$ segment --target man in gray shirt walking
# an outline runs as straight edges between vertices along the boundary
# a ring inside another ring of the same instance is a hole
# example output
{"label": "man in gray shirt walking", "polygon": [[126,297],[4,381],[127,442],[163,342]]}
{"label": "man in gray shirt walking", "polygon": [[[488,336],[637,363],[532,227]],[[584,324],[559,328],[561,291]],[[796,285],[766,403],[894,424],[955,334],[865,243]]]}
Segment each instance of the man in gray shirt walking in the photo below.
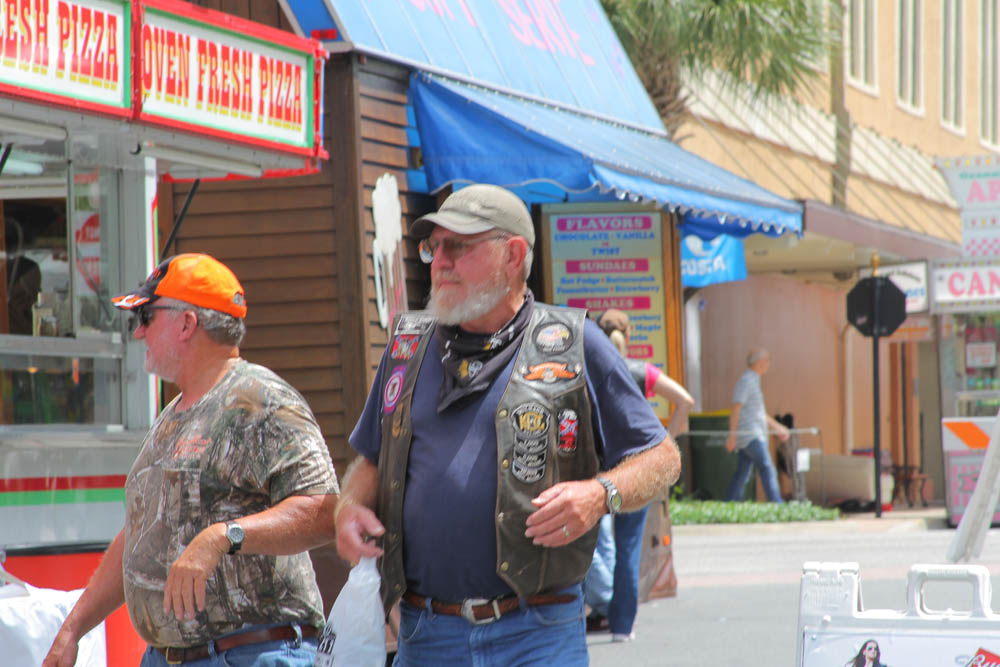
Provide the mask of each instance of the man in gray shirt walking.
{"label": "man in gray shirt walking", "polygon": [[725,445],[728,451],[738,451],[738,466],[731,479],[726,500],[733,501],[742,499],[746,484],[749,479],[752,465],[757,467],[768,501],[782,503],[775,465],[771,458],[768,446],[768,427],[772,428],[783,442],[789,437],[789,430],[767,414],[761,387],[761,378],[768,370],[770,361],[768,351],[763,348],[754,348],[747,355],[748,368],[735,384],[730,416],[730,432]]}

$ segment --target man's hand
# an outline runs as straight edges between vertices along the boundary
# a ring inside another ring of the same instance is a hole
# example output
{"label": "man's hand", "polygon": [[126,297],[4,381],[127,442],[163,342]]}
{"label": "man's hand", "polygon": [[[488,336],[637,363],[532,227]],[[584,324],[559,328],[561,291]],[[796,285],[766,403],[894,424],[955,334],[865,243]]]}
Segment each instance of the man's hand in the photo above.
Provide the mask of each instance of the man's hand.
{"label": "man's hand", "polygon": [[164,612],[169,614],[172,610],[177,620],[194,619],[196,611],[204,611],[206,603],[206,582],[214,572],[221,558],[228,552],[229,542],[225,535],[225,523],[216,523],[201,531],[191,542],[171,567],[166,580],[164,595]]}
{"label": "man's hand", "polygon": [[336,532],[336,542],[337,550],[341,557],[353,565],[360,561],[361,557],[377,557],[383,555],[383,550],[372,541],[367,541],[367,537],[379,537],[385,533],[384,527],[370,508],[350,501],[345,501],[342,497],[341,504],[337,509],[335,514]]}
{"label": "man's hand", "polygon": [[736,434],[730,434],[727,438],[725,445],[725,449],[730,452],[735,451],[736,447]]}
{"label": "man's hand", "polygon": [[78,649],[78,639],[64,628],[59,631],[48,653],[42,663],[42,667],[74,667],[77,659]]}
{"label": "man's hand", "polygon": [[530,502],[538,509],[527,518],[525,537],[532,538],[535,545],[550,547],[564,546],[579,538],[594,526],[606,510],[606,492],[603,485],[594,479],[580,481],[562,482],[547,489]]}
{"label": "man's hand", "polygon": [[779,423],[775,428],[777,435],[780,441],[786,441],[790,436],[790,431],[783,425]]}

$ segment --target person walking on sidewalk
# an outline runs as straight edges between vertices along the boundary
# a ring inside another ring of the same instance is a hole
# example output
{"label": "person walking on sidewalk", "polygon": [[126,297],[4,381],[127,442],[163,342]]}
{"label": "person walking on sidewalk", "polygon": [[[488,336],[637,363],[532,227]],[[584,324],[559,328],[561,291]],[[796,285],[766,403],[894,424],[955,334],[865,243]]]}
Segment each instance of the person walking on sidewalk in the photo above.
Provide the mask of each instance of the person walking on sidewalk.
{"label": "person walking on sidewalk", "polygon": [[768,431],[770,426],[777,434],[780,440],[785,441],[789,436],[789,430],[767,414],[761,387],[761,378],[768,370],[770,363],[768,350],[754,347],[747,355],[747,369],[735,384],[730,415],[730,433],[725,444],[727,451],[738,453],[737,468],[730,481],[726,500],[735,501],[742,499],[753,465],[760,474],[766,497],[770,502],[782,503],[776,468],[770,455],[768,444]]}
{"label": "person walking on sidewalk", "polygon": [[478,184],[451,193],[438,210],[415,221],[410,230],[420,241],[421,258],[430,264],[431,294],[427,311],[397,315],[366,406],[349,442],[359,453],[345,476],[343,497],[336,514],[338,551],[348,561],[379,555],[385,610],[402,598],[397,665],[588,665],[581,583],[592,559],[599,518],[605,513],[637,510],[679,475],[679,452],[632,380],[621,357],[584,311],[539,304],[527,286],[535,237],[530,213],[516,194],[496,186]]}
{"label": "person walking on sidewalk", "polygon": [[135,339],[145,342],[145,370],[178,385],[181,393],[163,410],[147,434],[125,484],[126,520],[124,529],[114,538],[88,585],[58,633],[42,667],[71,667],[76,661],[79,639],[125,602],[136,632],[150,645],[140,661],[143,667],[193,663],[207,667],[235,664],[312,666],[317,638],[324,623],[322,600],[307,550],[329,542],[334,538],[332,517],[339,487],[326,445],[312,412],[300,394],[269,370],[239,358],[247,309],[241,284],[226,266],[206,254],[182,254],[163,261],[137,291],[114,298],[113,305],[131,312]]}
{"label": "person walking on sidewalk", "polygon": [[[588,632],[607,628],[611,631],[613,643],[634,640],[633,626],[638,607],[641,546],[648,508],[647,506],[637,511],[603,516],[591,567],[585,581],[585,600],[592,609],[587,619]],[[637,359],[629,359],[627,346],[632,328],[628,315],[622,310],[608,309],[598,319],[598,324],[624,359],[634,381],[646,398],[657,396],[668,400],[675,408],[667,430],[673,438],[686,429],[687,417],[694,404],[694,399],[684,388],[654,365]]]}

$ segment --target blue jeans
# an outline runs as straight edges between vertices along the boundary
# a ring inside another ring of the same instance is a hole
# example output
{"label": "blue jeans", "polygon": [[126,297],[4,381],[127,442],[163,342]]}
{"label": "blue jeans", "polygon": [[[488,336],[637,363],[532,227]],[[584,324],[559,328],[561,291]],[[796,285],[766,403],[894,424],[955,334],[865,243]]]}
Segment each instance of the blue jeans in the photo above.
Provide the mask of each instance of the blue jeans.
{"label": "blue jeans", "polygon": [[752,466],[756,466],[762,482],[766,497],[771,502],[782,503],[777,477],[777,472],[770,455],[766,442],[760,439],[754,439],[744,447],[737,450],[738,456],[737,468],[731,479],[726,500],[731,501],[742,500],[745,487],[750,476]]}
{"label": "blue jeans", "polygon": [[428,607],[416,607],[404,601],[400,602],[400,626],[394,667],[426,665],[433,666],[503,667],[533,665],[540,667],[565,666],[585,666],[589,664],[586,641],[581,585],[577,585],[559,592],[577,594],[578,598],[570,603],[527,607],[505,614],[496,622],[475,626],[462,617],[436,614]]}
{"label": "blue jeans", "polygon": [[[594,559],[586,580],[586,592],[587,602],[597,613],[608,616],[610,631],[615,634],[629,634],[632,630],[638,607],[638,588],[642,541],[648,509],[646,506],[637,512],[619,514],[614,516],[606,515],[601,520],[599,537]],[[613,546],[613,553],[607,553]]]}
{"label": "blue jeans", "polygon": [[584,584],[584,594],[585,602],[591,609],[593,613],[603,616],[608,616],[608,607],[613,594],[613,580],[615,568],[616,551],[613,530],[613,517],[609,514],[604,514],[599,523],[599,529],[597,542],[591,566],[586,576]]}
{"label": "blue jeans", "polygon": [[638,593],[639,571],[642,541],[648,508],[644,507],[639,511],[614,515],[614,525],[616,556],[614,572],[614,591],[609,607],[608,615],[610,631],[615,634],[629,634],[632,630],[638,607]]}
{"label": "blue jeans", "polygon": [[[316,652],[317,638],[270,641],[240,646],[215,655],[211,645],[209,649],[211,655],[205,659],[182,663],[187,667],[312,667]],[[139,667],[164,667],[168,665],[164,654],[150,646],[144,653]],[[256,626],[241,631],[256,629],[276,626]]]}

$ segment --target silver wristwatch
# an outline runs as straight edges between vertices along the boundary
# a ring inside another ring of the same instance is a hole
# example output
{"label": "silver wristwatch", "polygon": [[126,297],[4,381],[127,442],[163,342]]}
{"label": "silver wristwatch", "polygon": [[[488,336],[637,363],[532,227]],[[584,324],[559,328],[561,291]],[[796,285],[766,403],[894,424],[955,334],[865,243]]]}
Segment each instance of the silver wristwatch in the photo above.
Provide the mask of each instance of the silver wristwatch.
{"label": "silver wristwatch", "polygon": [[613,515],[621,512],[622,504],[622,497],[614,483],[602,476],[595,477],[604,487],[606,491],[606,505],[609,513]]}
{"label": "silver wristwatch", "polygon": [[229,547],[228,554],[233,555],[237,553],[242,546],[244,537],[244,532],[241,526],[234,521],[226,522],[226,537],[229,542]]}

